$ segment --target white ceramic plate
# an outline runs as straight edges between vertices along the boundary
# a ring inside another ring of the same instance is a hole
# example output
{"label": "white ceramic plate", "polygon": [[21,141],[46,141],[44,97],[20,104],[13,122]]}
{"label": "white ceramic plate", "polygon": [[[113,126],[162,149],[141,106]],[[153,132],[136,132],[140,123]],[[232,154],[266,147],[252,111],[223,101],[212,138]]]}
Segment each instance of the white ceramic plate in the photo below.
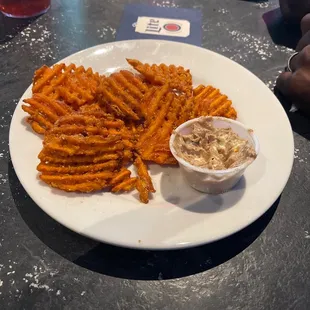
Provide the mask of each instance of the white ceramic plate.
{"label": "white ceramic plate", "polygon": [[191,70],[195,84],[211,84],[229,96],[238,112],[238,120],[253,129],[260,142],[261,152],[258,158],[246,172],[245,177],[234,190],[219,196],[208,196],[191,189],[182,178],[178,167],[173,168],[154,165],[149,168],[157,191],[148,205],[140,204],[135,193],[116,195],[106,192],[91,194],[66,193],[46,186],[38,179],[36,169],[38,162],[37,156],[42,146],[42,138],[33,133],[25,122],[25,114],[21,108],[22,100],[31,96],[31,87],[27,89],[15,110],[10,129],[10,149],[12,161],[19,180],[33,200],[48,214],[57,221],[74,231],[97,240],[127,247],[154,249],[172,249],[189,247],[208,243],[228,236],[242,229],[257,219],[269,209],[281,193],[289,177],[292,166],[294,149],[292,131],[285,112],[272,92],[254,75],[236,63],[222,56],[208,50],[189,45],[165,41],[145,40],[117,42],[96,46],[67,57],[60,62],[79,64],[91,68],[100,73],[110,73],[123,68],[128,68],[125,58],[136,58],[143,62],[181,65]]}

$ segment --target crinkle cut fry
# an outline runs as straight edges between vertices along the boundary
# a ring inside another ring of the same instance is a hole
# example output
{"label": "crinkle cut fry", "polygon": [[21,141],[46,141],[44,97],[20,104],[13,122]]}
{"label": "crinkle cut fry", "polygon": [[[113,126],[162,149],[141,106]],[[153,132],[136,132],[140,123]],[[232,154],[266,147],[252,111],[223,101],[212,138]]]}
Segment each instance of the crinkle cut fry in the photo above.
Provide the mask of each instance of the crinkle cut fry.
{"label": "crinkle cut fry", "polygon": [[32,108],[28,106],[24,105],[22,105],[22,109],[30,115],[31,116],[27,118],[27,122],[30,123],[34,131],[40,134],[44,134],[47,129],[52,128],[53,124],[49,121],[44,118],[41,114]]}
{"label": "crinkle cut fry", "polygon": [[115,93],[111,91],[111,87],[109,78],[103,76],[102,75],[100,84],[99,91],[102,95],[102,99],[106,106],[112,110],[115,114],[121,117],[128,118],[135,120],[139,120],[140,118],[137,113],[134,112],[130,106],[121,99],[119,97],[119,93],[115,94]]}
{"label": "crinkle cut fry", "polygon": [[136,187],[140,194],[140,198],[141,202],[146,203],[148,203],[149,199],[149,193],[155,193],[155,190],[150,176],[148,172],[147,167],[143,161],[142,161],[141,157],[137,155],[134,163],[137,171],[138,179],[136,183]]}
{"label": "crinkle cut fry", "polygon": [[126,87],[129,87],[124,89],[124,85],[120,84],[115,77],[116,75],[117,77],[118,73],[114,73],[109,77],[107,79],[108,82],[110,87],[110,91],[112,91],[120,97],[117,97],[121,100],[131,108],[137,115],[141,115],[141,110],[140,106],[139,101],[132,96],[131,93],[133,91],[131,85]]}
{"label": "crinkle cut fry", "polygon": [[211,86],[207,86],[199,85],[194,91],[195,96],[194,99],[195,104],[193,110],[192,117],[205,116],[205,115],[216,116],[220,116],[229,118],[236,119],[237,115],[236,111],[232,106],[232,102],[228,99],[226,95],[222,95],[219,90]]}
{"label": "crinkle cut fry", "polygon": [[43,94],[39,93],[35,93],[32,98],[43,103],[44,104],[48,106],[59,116],[65,116],[63,115],[71,114],[73,111],[71,107],[66,104],[62,101],[52,99],[49,97]]}
{"label": "crinkle cut fry", "polygon": [[52,123],[52,124],[56,122],[59,117],[50,107],[41,102],[36,101],[34,98],[29,98],[31,99],[25,99],[24,102],[30,105],[28,106],[26,106],[43,116],[49,121]]}
{"label": "crinkle cut fry", "polygon": [[140,137],[140,141],[137,143],[137,147],[142,157],[142,159],[151,158],[151,155],[158,143],[162,143],[163,140],[167,140],[167,135],[172,132],[172,128],[174,127],[174,122],[176,122],[178,115],[179,99],[174,95],[170,93],[172,96],[172,100],[166,102],[171,104],[169,105],[163,105],[157,117],[150,127],[146,129],[144,134]]}
{"label": "crinkle cut fry", "polygon": [[160,143],[162,142],[160,141],[168,141],[173,129],[177,127],[178,123],[177,123],[181,109],[184,104],[186,99],[184,97],[180,97],[174,96],[173,98],[167,114],[165,120],[162,125],[156,133],[154,140],[156,145]]}
{"label": "crinkle cut fry", "polygon": [[76,155],[63,157],[58,154],[56,156],[52,153],[47,152],[44,148],[37,157],[40,159],[41,163],[58,164],[64,165],[68,165],[85,164],[83,165],[101,163],[106,162],[112,160],[118,160],[121,158],[121,154],[117,153],[109,153],[92,156]]}
{"label": "crinkle cut fry", "polygon": [[124,144],[120,142],[119,143],[106,145],[105,146],[87,147],[77,146],[67,145],[67,146],[56,143],[46,143],[45,148],[48,151],[55,154],[57,153],[61,156],[67,156],[78,155],[91,156],[98,155],[104,153],[109,153],[124,150]]}
{"label": "crinkle cut fry", "polygon": [[122,162],[123,166],[125,166],[130,162],[132,161],[133,155],[133,150],[125,149],[124,148],[123,154],[123,158]]}
{"label": "crinkle cut fry", "polygon": [[[117,77],[119,77],[121,76],[126,80],[129,84],[126,85],[131,85],[131,91],[136,97],[141,98],[143,97],[143,94],[147,92],[149,88],[141,79],[141,78],[135,75],[129,71],[127,70],[122,70],[120,71],[121,75]],[[133,89],[135,88],[136,90]]]}
{"label": "crinkle cut fry", "polygon": [[125,125],[123,121],[118,119],[112,120],[102,120],[95,116],[91,115],[85,115],[77,113],[69,115],[67,115],[59,119],[56,124],[58,126],[66,124],[74,125],[95,126],[99,127],[116,128],[121,128]]}
{"label": "crinkle cut fry", "polygon": [[69,136],[72,135],[85,135],[87,132],[87,136],[95,136],[100,135],[104,137],[113,136],[118,136],[121,138],[128,140],[132,137],[130,132],[125,126],[124,122],[119,119],[115,119],[110,115],[100,111],[95,111],[91,115],[89,110],[85,112],[80,112],[69,115],[62,117],[58,120],[53,128],[48,132],[49,134],[58,135],[64,134]]}
{"label": "crinkle cut fry", "polygon": [[101,190],[107,187],[108,186],[108,182],[104,180],[100,181],[86,182],[83,183],[73,184],[53,183],[55,182],[47,183],[51,186],[55,188],[69,192],[80,192],[87,193]]}
{"label": "crinkle cut fry", "polygon": [[42,134],[42,136],[45,132],[45,128],[44,128],[37,122],[32,120],[30,116],[27,120],[27,121],[31,126],[34,131],[35,132],[39,134]]}
{"label": "crinkle cut fry", "polygon": [[191,96],[193,91],[192,86],[192,77],[189,70],[186,70],[182,67],[177,67],[174,65],[168,65],[170,66],[162,65],[167,67],[169,72],[170,77],[170,84],[172,88],[180,91],[184,93],[188,96]]}
{"label": "crinkle cut fry", "polygon": [[133,97],[138,99],[142,99],[144,95],[148,90],[149,86],[145,84],[145,82],[141,80],[141,78],[135,75],[131,72],[127,70],[121,70],[120,72],[114,73],[110,76],[118,85],[120,88],[124,89]]}
{"label": "crinkle cut fry", "polygon": [[[89,74],[86,72],[84,67],[80,66],[81,67],[78,67],[74,73],[70,75],[66,81],[66,85],[71,91],[75,92],[78,98],[82,99],[82,101],[88,102],[94,99],[94,96],[97,90],[97,89],[99,82],[99,75],[98,73],[94,74],[92,72]],[[83,88],[80,87],[83,86]]]}
{"label": "crinkle cut fry", "polygon": [[131,134],[128,130],[124,129],[117,129],[99,128],[95,126],[69,125],[71,124],[67,125],[64,125],[60,127],[56,126],[53,126],[48,132],[48,134],[60,135],[61,134],[70,135],[74,135],[83,134],[87,131],[88,136],[94,136],[99,135],[105,137],[112,135],[118,135],[122,137],[124,139],[129,139],[131,138]]}
{"label": "crinkle cut fry", "polygon": [[132,177],[134,178],[130,178],[126,179],[120,183],[114,186],[111,190],[113,193],[117,193],[123,191],[123,192],[127,192],[131,191],[136,187],[137,179],[136,177]]}
{"label": "crinkle cut fry", "polygon": [[[113,180],[121,168],[125,155],[131,157],[131,150],[134,146],[131,141],[121,136],[122,130],[126,129],[124,122],[119,120],[106,120],[99,113],[98,117],[88,115],[89,110],[85,114],[81,112],[60,118],[53,128],[47,132],[43,144],[44,148],[39,155],[41,162],[36,169],[41,173],[40,177],[43,181],[52,186],[67,191],[75,191],[88,192],[101,189],[105,187],[111,187],[111,180]],[[119,178],[113,181],[118,182],[113,185],[114,190],[119,191],[128,191],[135,185],[135,181],[125,182],[127,178]],[[98,127],[107,131],[119,133],[115,135],[110,134],[106,135],[94,134],[94,129]],[[117,126],[110,126],[113,121]],[[103,123],[106,127],[100,127]],[[66,134],[62,131],[66,128]],[[89,128],[92,128],[89,135]],[[77,130],[80,134],[75,134]]]}
{"label": "crinkle cut fry", "polygon": [[153,185],[150,175],[148,173],[147,167],[145,163],[143,161],[140,156],[137,155],[134,163],[136,167],[138,176],[141,179],[145,182],[147,187],[150,192],[154,193],[156,192]]}
{"label": "crinkle cut fry", "polygon": [[100,78],[98,73],[94,73],[90,68],[86,70],[83,66],[79,66],[76,70],[72,72],[66,77],[64,85],[58,88],[58,92],[59,90],[61,96],[67,101],[73,104],[74,107],[77,108],[87,103],[94,102],[97,96],[97,91],[99,86]]}
{"label": "crinkle cut fry", "polygon": [[106,137],[99,135],[92,135],[88,136],[78,135],[71,135],[71,136],[60,134],[59,136],[55,137],[56,136],[47,135],[45,141],[45,143],[49,143],[51,142],[60,144],[65,146],[68,145],[77,146],[84,147],[82,146],[90,147],[94,147],[99,146],[103,147],[112,144],[110,143],[115,143],[121,140],[121,136],[119,135],[110,135]]}
{"label": "crinkle cut fry", "polygon": [[[151,138],[152,143],[150,143],[145,147],[141,153],[143,159],[148,159],[152,158],[152,161],[159,164],[166,164],[176,163],[170,151],[169,146],[169,139],[172,132],[177,126],[177,122],[179,118],[180,111],[186,99],[187,98],[179,96],[174,96],[172,103],[170,107],[167,115],[167,119],[163,122],[161,127],[157,131],[156,129],[155,135]],[[160,150],[155,151],[159,144],[163,143],[165,147],[165,150]]]}
{"label": "crinkle cut fry", "polygon": [[195,98],[198,94],[202,93],[201,92],[205,87],[205,86],[200,84],[200,85],[193,89],[193,95]]}
{"label": "crinkle cut fry", "polygon": [[195,117],[199,115],[200,112],[201,114],[201,105],[203,104],[204,98],[209,96],[209,95],[216,89],[211,86],[208,86],[206,87],[202,85],[199,85],[198,87],[194,89],[194,107],[192,112],[193,112],[192,116]]}
{"label": "crinkle cut fry", "polygon": [[141,134],[139,139],[136,145],[136,148],[143,157],[143,151],[144,147],[151,147],[152,143],[152,139],[153,135],[155,135],[157,130],[161,127],[164,121],[174,97],[173,93],[167,93],[169,89],[168,85],[163,86],[163,87],[156,90],[152,98],[149,103],[148,100],[144,103],[146,106],[144,111],[146,116],[145,127],[146,127]]}
{"label": "crinkle cut fry", "polygon": [[114,176],[110,182],[111,186],[114,186],[130,178],[131,172],[127,169],[123,168]]}
{"label": "crinkle cut fry", "polygon": [[229,111],[227,112],[225,117],[232,119],[237,119],[237,110],[236,112],[235,108],[231,107]]}
{"label": "crinkle cut fry", "polygon": [[[73,64],[68,65],[70,66],[64,66],[64,64],[59,64],[63,66],[62,71],[56,70],[58,72],[54,72],[54,68],[56,65],[55,66],[51,68],[47,67],[46,71],[50,72],[52,76],[53,75],[51,79],[43,81],[48,73],[42,76],[39,76],[35,73],[33,93],[41,93],[51,98],[56,99],[60,99],[57,90],[57,86],[61,85],[65,80],[72,70],[75,70],[76,66]],[[41,78],[42,77],[41,81],[37,81]],[[41,84],[40,86],[36,84]]]}
{"label": "crinkle cut fry", "polygon": [[102,95],[102,100],[105,106],[109,109],[115,114],[121,117],[128,118],[135,120],[139,120],[143,115],[140,102],[145,94],[149,88],[141,79],[130,72],[126,70],[121,70],[120,72],[111,74],[109,77],[101,77],[100,91]]}
{"label": "crinkle cut fry", "polygon": [[172,157],[169,150],[169,152],[161,151],[154,151],[153,153],[148,156],[144,156],[143,159],[144,160],[149,161],[162,165],[176,165],[177,163],[177,162],[173,156]]}
{"label": "crinkle cut fry", "polygon": [[[109,129],[110,133],[114,132],[118,134],[98,135],[93,135],[94,127],[100,127],[103,125],[111,127],[117,127],[122,130],[125,127],[122,121],[105,121],[92,116],[80,114],[76,113],[76,114],[65,116],[59,119],[53,129],[49,131],[45,137],[44,144],[45,151],[62,156],[84,155],[85,156],[99,155],[101,153],[108,153],[121,151],[128,147],[133,147],[130,141],[123,139],[122,131],[117,132],[116,130]],[[72,127],[76,130],[77,128],[84,127],[84,130],[79,134],[72,134]],[[69,134],[64,134],[62,130],[64,128],[68,129],[68,125],[71,130],[68,130]],[[88,136],[88,128],[92,128],[91,134]],[[111,126],[112,122],[115,125]]]}
{"label": "crinkle cut fry", "polygon": [[52,67],[54,68],[50,68],[45,65],[36,71],[35,74],[33,82],[34,82],[33,85],[32,89],[33,93],[39,92],[46,84],[46,83],[52,79],[56,76],[60,74],[62,70],[66,67],[65,64],[61,63],[63,64],[57,64]]}
{"label": "crinkle cut fry", "polygon": [[193,95],[192,94],[192,77],[189,70],[185,70],[182,66],[177,67],[174,65],[170,65],[168,66],[164,64],[157,65],[153,64],[154,65],[144,64],[139,61],[135,59],[127,59],[127,62],[136,70],[140,73],[151,83],[157,85],[163,85],[168,82],[171,88],[171,89],[175,89],[179,91],[183,92],[189,96]]}
{"label": "crinkle cut fry", "polygon": [[157,90],[157,87],[150,87],[149,89],[144,96],[141,102],[141,107],[142,113],[145,119],[145,122],[149,121],[149,117],[147,112],[149,108],[149,106],[152,102],[154,99],[154,95]]}
{"label": "crinkle cut fry", "polygon": [[149,126],[152,121],[157,117],[157,113],[166,97],[169,91],[169,86],[170,85],[166,84],[162,87],[156,89],[150,101],[148,96],[144,102],[142,102],[144,113],[145,119],[146,117],[145,126]]}
{"label": "crinkle cut fry", "polygon": [[89,172],[97,172],[105,170],[112,170],[116,169],[119,165],[119,162],[115,160],[113,160],[103,163],[95,164],[83,165],[75,166],[77,165],[65,166],[58,166],[47,164],[40,163],[37,168],[38,171],[43,173],[46,174],[83,174]]}
{"label": "crinkle cut fry", "polygon": [[57,64],[50,68],[45,66],[36,71],[34,79],[33,93],[41,93],[53,99],[63,100],[72,107],[77,110],[81,106],[87,103],[89,103],[95,100],[97,95],[97,91],[99,84],[99,74],[94,72],[90,68],[86,70],[83,66],[77,68],[73,63],[67,66],[64,64]]}
{"label": "crinkle cut fry", "polygon": [[76,184],[88,182],[106,181],[112,178],[114,174],[112,171],[102,171],[98,173],[92,173],[65,175],[51,175],[41,174],[40,177],[43,181],[49,184],[53,183],[56,184]]}
{"label": "crinkle cut fry", "polygon": [[162,102],[162,106],[161,109],[157,112],[157,116],[154,120],[141,136],[138,143],[137,144],[137,148],[142,147],[145,142],[149,143],[150,141],[149,140],[156,132],[162,125],[168,112],[170,106],[173,101],[174,98],[172,93],[169,93],[165,99],[166,100]]}
{"label": "crinkle cut fry", "polygon": [[139,61],[135,59],[126,59],[129,64],[137,71],[143,75],[146,79],[152,83],[160,85],[162,85],[166,82],[163,76],[159,74],[158,69],[157,67],[153,68],[148,64],[144,64]]}
{"label": "crinkle cut fry", "polygon": [[34,131],[41,134],[44,134],[46,130],[52,128],[53,125],[60,117],[71,113],[72,109],[64,103],[56,100],[51,99],[44,95],[40,94],[34,94],[32,98],[26,99],[25,98],[24,102],[29,105],[22,105],[23,110],[30,115],[27,121],[31,124]]}
{"label": "crinkle cut fry", "polygon": [[71,82],[69,88],[65,86],[58,86],[57,91],[62,99],[64,100],[71,105],[74,109],[78,110],[80,106],[81,106],[85,104],[94,100],[94,96],[93,96],[87,92],[79,88],[76,84],[72,83]]}

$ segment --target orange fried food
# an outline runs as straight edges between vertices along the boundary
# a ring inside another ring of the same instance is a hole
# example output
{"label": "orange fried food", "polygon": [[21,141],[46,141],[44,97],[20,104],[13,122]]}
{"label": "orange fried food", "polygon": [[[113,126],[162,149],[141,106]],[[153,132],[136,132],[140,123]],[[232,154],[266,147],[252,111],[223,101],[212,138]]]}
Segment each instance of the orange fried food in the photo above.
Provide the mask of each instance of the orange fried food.
{"label": "orange fried food", "polygon": [[121,70],[120,72],[111,74],[109,77],[102,76],[100,85],[99,90],[101,97],[102,102],[105,108],[118,117],[131,119],[136,121],[140,119],[143,115],[140,102],[144,96],[144,94],[148,91],[149,87],[142,79],[136,76],[130,72],[125,70]]}
{"label": "orange fried food", "polygon": [[[165,117],[162,119],[157,119],[158,124],[158,128],[153,135],[150,143],[141,145],[139,150],[140,150],[143,159],[147,160],[152,161],[159,164],[166,164],[170,165],[177,164],[177,162],[170,152],[169,142],[172,132],[183,121],[179,121],[185,116],[186,120],[190,119],[190,111],[188,108],[188,103],[189,99],[181,96],[177,96],[174,94],[173,98]],[[151,127],[145,131],[144,135],[148,135],[151,131]],[[138,143],[146,136],[142,136]]]}
{"label": "orange fried food", "polygon": [[[159,110],[163,107],[161,106],[166,106],[165,102],[166,102],[168,98],[167,98],[169,90],[169,84],[165,84],[164,86],[156,88],[150,89],[148,93],[146,95],[141,104],[145,119],[144,127],[149,126],[158,116]],[[172,92],[170,92],[170,97],[171,99]]]}
{"label": "orange fried food", "polygon": [[[152,161],[161,164],[170,164],[171,162],[175,163],[169,149],[169,137],[172,131],[176,126],[181,108],[184,103],[184,97],[179,97],[172,92],[167,93],[168,89],[162,88],[157,90],[154,94],[151,101],[146,103],[147,118],[145,124],[145,128],[138,141],[136,144],[136,149],[139,153],[142,159]],[[159,149],[155,151],[156,146],[163,144],[168,147],[159,151]]]}
{"label": "orange fried food", "polygon": [[194,107],[192,116],[193,118],[201,116],[220,116],[233,119],[236,119],[237,115],[236,110],[232,107],[232,103],[227,96],[220,93],[220,90],[215,88],[211,86],[207,86],[199,85],[194,91]]}
{"label": "orange fried food", "polygon": [[122,168],[114,177],[110,182],[111,188],[112,186],[111,191],[114,193],[123,192],[127,192],[131,191],[136,188],[136,184],[137,178],[135,177],[130,177],[132,172],[125,168]]}
{"label": "orange fried food", "polygon": [[50,98],[45,95],[41,94],[34,94],[32,98],[23,100],[26,104],[22,105],[22,109],[29,114],[27,121],[32,127],[35,132],[40,134],[44,134],[46,130],[50,129],[57,120],[62,116],[67,115],[72,113],[72,108],[66,104],[62,101],[55,100]]}
{"label": "orange fried food", "polygon": [[[41,180],[51,186],[65,191],[88,192],[106,189],[113,193],[127,192],[137,189],[142,203],[148,203],[151,195],[155,190],[147,168],[146,161],[164,165],[174,165],[178,163],[170,152],[169,143],[170,137],[174,129],[188,120],[201,116],[220,116],[235,119],[237,114],[230,100],[215,87],[200,85],[193,89],[191,72],[179,66],[162,64],[158,65],[148,65],[134,59],[127,59],[128,63],[140,74],[134,74],[127,70],[122,70],[105,77],[81,66],[57,64],[52,67],[43,66],[35,72],[33,83],[33,97],[24,101],[23,110],[29,114],[28,121],[36,133],[44,134],[43,148],[38,157],[40,162],[37,167]],[[133,163],[136,169],[136,176],[127,168]]]}
{"label": "orange fried food", "polygon": [[142,104],[146,116],[146,120],[144,124],[144,130],[141,134],[136,145],[136,149],[142,158],[142,159],[154,162],[158,164],[178,164],[170,152],[169,144],[169,140],[173,130],[183,123],[193,118],[206,115],[217,116],[221,116],[235,119],[237,115],[236,112],[227,96],[221,94],[219,90],[209,86],[198,86],[194,91],[194,97],[181,96],[169,91],[169,88],[166,83],[164,86],[150,90],[151,96],[146,96]]}
{"label": "orange fried food", "polygon": [[131,178],[129,178],[114,186],[111,190],[111,191],[115,193],[122,192],[128,192],[134,190],[136,188],[137,178],[135,177]]}
{"label": "orange fried food", "polygon": [[136,182],[136,189],[139,191],[140,195],[140,201],[144,203],[148,203],[149,201],[149,195],[150,193],[154,193],[156,192],[153,185],[151,178],[148,173],[147,167],[143,161],[140,156],[136,156],[135,162],[134,162],[137,172],[138,178]]}
{"label": "orange fried food", "polygon": [[157,65],[153,64],[154,65],[144,64],[139,61],[135,59],[127,59],[127,61],[133,68],[139,72],[144,76],[146,80],[155,85],[163,85],[168,83],[172,89],[185,93],[188,97],[192,95],[192,77],[190,71],[185,69],[181,66],[170,65],[168,66],[164,64]]}
{"label": "orange fried food", "polygon": [[82,66],[77,67],[75,64],[66,65],[62,63],[61,64],[57,64],[52,67],[43,66],[35,72],[32,90],[34,94],[40,93],[52,99],[61,100],[65,102],[76,110],[81,106],[88,103],[93,103],[97,96],[99,83],[99,74],[93,72],[91,68],[86,69]]}
{"label": "orange fried food", "polygon": [[40,173],[41,180],[53,187],[68,191],[90,192],[102,189],[106,187],[117,186],[117,191],[130,189],[129,183],[121,184],[127,178],[127,174],[123,178],[119,176],[125,152],[132,152],[133,146],[124,123],[120,120],[115,119],[110,115],[99,110],[92,110],[92,114],[88,111],[75,113],[61,117],[54,125],[51,129],[46,132],[43,144],[43,149],[38,156],[41,161],[37,168]]}

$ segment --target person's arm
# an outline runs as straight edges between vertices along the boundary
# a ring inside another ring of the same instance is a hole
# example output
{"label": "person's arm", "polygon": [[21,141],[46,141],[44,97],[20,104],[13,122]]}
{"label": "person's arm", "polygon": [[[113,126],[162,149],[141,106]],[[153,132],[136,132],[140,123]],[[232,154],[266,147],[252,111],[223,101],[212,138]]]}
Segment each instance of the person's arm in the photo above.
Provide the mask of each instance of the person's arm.
{"label": "person's arm", "polygon": [[309,116],[310,116],[310,13],[309,15],[304,16],[301,22],[302,37],[297,46],[296,50],[299,54],[293,58],[290,65],[291,65],[292,72],[283,72],[278,78],[277,83],[277,87],[280,92],[294,103],[295,103],[298,108]]}
{"label": "person's arm", "polygon": [[309,13],[310,13],[310,0],[280,0],[280,6],[282,14],[285,19],[286,20],[290,22],[299,23],[304,16]]}

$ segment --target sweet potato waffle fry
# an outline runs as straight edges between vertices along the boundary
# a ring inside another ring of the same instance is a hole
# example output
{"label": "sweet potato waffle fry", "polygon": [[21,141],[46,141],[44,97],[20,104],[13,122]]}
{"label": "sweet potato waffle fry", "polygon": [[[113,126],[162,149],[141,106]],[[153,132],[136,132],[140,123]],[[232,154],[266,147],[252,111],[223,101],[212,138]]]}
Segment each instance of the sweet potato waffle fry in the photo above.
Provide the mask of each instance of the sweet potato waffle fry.
{"label": "sweet potato waffle fry", "polygon": [[173,130],[181,124],[193,118],[206,115],[221,116],[236,119],[236,112],[232,105],[231,101],[227,99],[227,96],[221,94],[218,89],[208,86],[209,87],[200,86],[194,90],[194,97],[179,96],[169,90],[167,84],[153,92],[151,99],[148,99],[141,104],[146,106],[144,108],[147,116],[143,133],[140,136],[136,145],[136,149],[139,153],[142,159],[154,162],[158,164],[176,164],[176,161],[172,155],[169,148],[169,139]]}
{"label": "sweet potato waffle fry", "polygon": [[77,109],[84,104],[91,103],[96,99],[98,86],[99,86],[99,74],[93,72],[91,68],[86,69],[82,66],[77,67],[73,63],[67,66],[64,64],[56,64],[51,68],[44,66],[37,70],[34,77],[32,90],[33,94],[40,93],[45,95],[50,98],[64,101],[75,109]]}
{"label": "sweet potato waffle fry", "polygon": [[102,76],[99,91],[101,95],[101,99],[105,107],[115,115],[122,118],[128,118],[134,120],[140,120],[143,115],[140,102],[149,88],[147,84],[140,78],[136,76],[132,73],[126,70],[121,70],[120,72],[111,74],[109,77]]}
{"label": "sweet potato waffle fry", "polygon": [[168,66],[164,64],[157,65],[153,64],[154,65],[144,64],[139,61],[135,59],[127,59],[127,61],[133,68],[139,72],[144,76],[146,80],[155,85],[163,85],[168,83],[171,88],[184,93],[190,97],[192,93],[192,77],[189,70],[187,70],[180,66],[170,65]]}
{"label": "sweet potato waffle fry", "polygon": [[215,88],[211,86],[206,86],[201,85],[194,89],[194,104],[193,117],[206,116],[220,116],[233,119],[236,119],[237,115],[236,110],[232,107],[232,103],[227,96],[220,93],[220,90]]}
{"label": "sweet potato waffle fry", "polygon": [[[162,157],[158,156],[158,153],[154,153],[154,149],[158,142],[163,140],[158,140],[158,135],[161,138],[165,138],[164,135],[165,133],[170,134],[172,130],[173,125],[171,121],[172,114],[176,112],[172,110],[179,104],[179,98],[172,92],[167,93],[168,89],[164,87],[158,89],[154,94],[153,99],[149,102],[145,102],[147,114],[148,117],[145,123],[145,128],[143,132],[140,136],[136,145],[136,149],[144,160],[148,160],[153,161],[157,163],[161,162],[162,164],[165,163]],[[170,150],[168,153],[169,157],[171,155]],[[170,128],[167,131],[166,128]]]}
{"label": "sweet potato waffle fry", "polygon": [[141,155],[144,160],[148,160],[160,164],[169,164],[169,165],[177,163],[170,151],[169,146],[169,142],[170,136],[172,132],[179,124],[179,120],[182,114],[181,113],[183,107],[186,107],[186,98],[181,96],[177,96],[171,92],[170,95],[169,106],[161,105],[161,108],[156,119],[144,132],[140,137],[136,147],[138,151]]}
{"label": "sweet potato waffle fry", "polygon": [[44,134],[46,130],[50,129],[59,117],[70,114],[73,112],[72,108],[62,101],[60,101],[50,98],[45,95],[37,93],[39,94],[34,94],[32,98],[23,100],[27,104],[22,105],[22,109],[29,114],[27,121],[32,127],[35,132],[39,134]]}
{"label": "sweet potato waffle fry", "polygon": [[41,180],[53,187],[68,191],[90,192],[112,186],[115,191],[128,191],[134,187],[133,182],[122,184],[131,176],[127,174],[123,177],[116,177],[122,168],[125,151],[132,153],[134,144],[130,141],[127,129],[123,121],[115,119],[111,116],[97,109],[98,114],[91,115],[87,112],[76,112],[72,114],[61,117],[50,130],[45,133],[45,137],[43,143],[43,149],[39,155],[40,163],[37,168],[40,173]]}
{"label": "sweet potato waffle fry", "polygon": [[149,197],[150,193],[155,193],[155,190],[150,176],[149,176],[146,164],[142,161],[141,157],[137,155],[134,164],[137,170],[137,173],[138,177],[136,183],[136,189],[139,191],[140,195],[140,201],[144,203],[148,203],[149,201]]}
{"label": "sweet potato waffle fry", "polygon": [[133,190],[136,186],[137,178],[135,177],[129,177],[131,176],[131,172],[128,169],[124,168],[118,172],[110,182],[110,184],[112,187],[111,191],[115,193],[121,192],[124,191],[128,191],[126,192]]}
{"label": "sweet potato waffle fry", "polygon": [[[139,193],[141,203],[147,203],[155,190],[145,162],[170,165],[178,164],[169,150],[169,141],[171,134],[176,127],[190,119],[205,115],[220,116],[235,119],[237,115],[231,101],[215,87],[200,85],[193,89],[191,73],[182,67],[162,64],[158,65],[143,64],[137,60],[127,59],[128,63],[139,72],[139,76],[125,69],[105,77],[81,66],[58,64],[50,68],[44,66],[35,72],[32,98],[24,100],[23,110],[30,115],[26,119],[36,133],[44,134],[43,148],[38,157],[40,162],[37,167],[41,180],[51,186],[65,191],[88,192],[106,189],[114,193],[128,192],[136,189]],[[130,164],[134,164],[136,176],[127,168]]]}
{"label": "sweet potato waffle fry", "polygon": [[69,114],[86,104],[93,104],[97,98],[99,82],[99,73],[94,73],[90,67],[87,71],[83,66],[77,67],[73,64],[67,66],[64,64],[56,64],[51,68],[44,66],[36,71],[34,77],[32,90],[33,94],[32,98],[23,100],[27,105],[22,106],[23,110],[29,114],[28,122],[30,123],[34,131],[40,134],[44,134],[47,129],[51,128],[58,118],[64,115]]}

